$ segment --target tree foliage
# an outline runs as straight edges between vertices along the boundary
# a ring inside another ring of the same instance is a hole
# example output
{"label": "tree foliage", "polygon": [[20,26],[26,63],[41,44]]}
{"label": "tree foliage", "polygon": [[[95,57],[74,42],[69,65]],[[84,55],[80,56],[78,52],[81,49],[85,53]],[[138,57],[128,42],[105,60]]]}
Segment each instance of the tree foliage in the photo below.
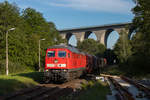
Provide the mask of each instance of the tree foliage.
{"label": "tree foliage", "polygon": [[150,66],[149,68],[150,62],[150,5],[149,7],[150,3],[150,0],[135,0],[136,5],[132,10],[135,15],[134,20],[133,18],[133,23],[134,31],[136,31],[136,35],[133,38],[132,44],[133,50],[133,54],[132,58],[134,59],[130,60],[131,64],[131,66],[136,66],[136,68],[140,71],[145,73],[149,73],[150,71]]}
{"label": "tree foliage", "polygon": [[[114,54],[114,50],[110,49],[107,49],[104,53],[104,58],[108,59],[107,60],[107,64],[110,65],[114,64],[115,62],[115,64],[118,63],[118,59],[115,53]],[[116,62],[113,61],[116,60]]]}
{"label": "tree foliage", "polygon": [[104,45],[99,43],[92,39],[86,39],[82,42],[79,42],[77,46],[77,48],[81,49],[80,50],[89,54],[95,55],[100,57],[101,55],[102,57],[106,49]]}
{"label": "tree foliage", "polygon": [[149,54],[150,48],[149,49],[150,45],[150,8],[149,4],[150,6],[150,1],[148,0],[136,0],[137,5],[136,6],[133,10],[133,12],[135,15],[135,17],[133,21],[134,29],[136,32],[137,33],[134,38],[133,43],[133,44],[135,43],[136,45],[133,45],[134,49],[134,52],[137,53],[139,52],[143,54],[143,55],[147,54],[145,55]]}
{"label": "tree foliage", "polygon": [[[133,75],[145,75],[149,73],[150,73],[150,66],[149,68],[150,62],[150,5],[150,0],[133,0],[136,4],[136,5],[132,10],[133,14],[135,14],[135,16],[133,20],[132,27],[133,31],[137,33],[135,34],[130,42],[127,41],[127,39],[127,36],[123,36],[123,33],[120,37],[120,38],[117,43],[115,47],[115,51],[118,56],[118,57],[121,62],[125,62],[123,66],[121,67],[124,67],[124,71],[127,70],[128,74]],[[123,40],[125,40],[126,42],[123,43]],[[122,38],[125,37],[126,37],[126,38]]]}
{"label": "tree foliage", "polygon": [[120,62],[121,63],[125,63],[130,56],[132,55],[132,50],[131,52],[132,47],[130,43],[130,41],[128,37],[128,33],[126,31],[122,31],[120,34],[119,32],[120,36],[116,44],[115,43],[114,51],[118,58]]}
{"label": "tree foliage", "polygon": [[[44,19],[42,14],[34,9],[30,8],[26,8],[25,10],[21,11],[20,10],[16,5],[8,3],[6,0],[5,2],[1,3],[0,4],[0,74],[5,72],[5,58],[6,60],[5,53],[6,50],[5,45],[6,47],[5,43],[6,33],[8,31],[8,39],[9,57],[9,66],[10,72],[14,72],[21,71],[28,69],[36,69],[38,66],[38,56],[39,40],[45,38],[45,41],[41,41],[41,60],[42,64],[40,65],[44,66],[44,61],[45,51],[44,49],[52,45],[57,44],[62,40],[59,35],[57,30],[56,30],[55,26],[52,22],[48,22]],[[15,28],[15,30],[11,31],[9,31],[8,30],[12,28]]]}

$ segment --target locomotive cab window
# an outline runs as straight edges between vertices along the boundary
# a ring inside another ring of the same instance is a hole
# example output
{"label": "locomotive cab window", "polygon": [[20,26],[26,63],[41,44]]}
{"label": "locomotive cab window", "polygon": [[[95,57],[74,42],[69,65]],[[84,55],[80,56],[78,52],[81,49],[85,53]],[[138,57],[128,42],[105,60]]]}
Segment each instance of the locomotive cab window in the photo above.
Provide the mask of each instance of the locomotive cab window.
{"label": "locomotive cab window", "polygon": [[66,57],[66,51],[58,51],[58,57]]}
{"label": "locomotive cab window", "polygon": [[55,57],[55,51],[48,51],[47,56],[50,57]]}

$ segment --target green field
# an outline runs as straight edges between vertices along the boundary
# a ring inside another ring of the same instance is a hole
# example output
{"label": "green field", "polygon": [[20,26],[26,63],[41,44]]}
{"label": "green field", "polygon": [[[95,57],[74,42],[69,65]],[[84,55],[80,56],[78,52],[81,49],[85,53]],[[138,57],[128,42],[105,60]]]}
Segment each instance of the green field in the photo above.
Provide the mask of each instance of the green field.
{"label": "green field", "polygon": [[41,83],[42,77],[42,73],[38,72],[28,72],[28,73],[12,74],[8,76],[4,75],[1,75],[0,78],[0,96],[6,95],[15,91],[17,91],[28,87],[32,87],[39,84],[40,81]]}

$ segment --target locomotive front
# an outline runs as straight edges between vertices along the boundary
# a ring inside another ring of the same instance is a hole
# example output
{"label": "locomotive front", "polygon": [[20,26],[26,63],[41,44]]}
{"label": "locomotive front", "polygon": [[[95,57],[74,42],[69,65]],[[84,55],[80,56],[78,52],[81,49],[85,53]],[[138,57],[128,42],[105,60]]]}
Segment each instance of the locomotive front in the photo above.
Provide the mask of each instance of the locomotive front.
{"label": "locomotive front", "polygon": [[45,61],[45,65],[44,76],[45,82],[49,82],[50,80],[55,81],[69,81],[76,78],[80,77],[84,72],[85,74],[86,68],[86,58],[85,54],[81,52],[77,49],[71,46],[63,45],[56,45],[54,46],[53,46],[47,49],[46,54]]}
{"label": "locomotive front", "polygon": [[67,49],[63,48],[48,48],[46,52],[45,63],[45,67],[44,76],[47,81],[52,80],[57,80],[55,81],[59,80],[63,80],[66,76],[67,70],[67,53],[68,55],[67,51],[68,53]]}

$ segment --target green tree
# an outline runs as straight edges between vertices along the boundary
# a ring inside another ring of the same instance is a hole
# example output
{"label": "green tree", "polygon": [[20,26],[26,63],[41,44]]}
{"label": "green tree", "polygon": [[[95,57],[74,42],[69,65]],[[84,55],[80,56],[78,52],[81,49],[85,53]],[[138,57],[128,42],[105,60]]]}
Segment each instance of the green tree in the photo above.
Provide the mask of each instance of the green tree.
{"label": "green tree", "polygon": [[104,53],[106,49],[104,45],[99,43],[92,39],[87,39],[82,42],[79,42],[77,46],[77,48],[81,49],[80,50],[89,54],[95,55],[101,57],[99,56],[103,56],[103,52]]}
{"label": "green tree", "polygon": [[9,29],[14,27],[16,29],[13,31],[9,31],[8,35],[9,59],[9,66],[10,72],[22,72],[22,71],[30,69],[35,70],[38,66],[38,54],[39,40],[45,38],[45,41],[42,41],[41,44],[41,60],[42,64],[40,65],[44,66],[45,47],[46,48],[55,44],[59,44],[62,40],[56,28],[55,27],[54,23],[50,22],[47,22],[43,17],[41,13],[36,11],[35,9],[29,8],[26,9],[21,12],[19,8],[14,4],[11,4],[6,1],[2,3],[0,3],[0,74],[5,73],[5,59],[6,59],[5,55],[6,47],[5,43],[6,33]]}
{"label": "green tree", "polygon": [[128,58],[132,55],[132,50],[131,52],[132,47],[130,43],[130,41],[128,37],[128,33],[126,31],[122,31],[120,34],[120,36],[116,44],[115,43],[114,51],[118,58],[120,62],[120,63],[124,63],[127,62]]}
{"label": "green tree", "polygon": [[[24,10],[22,14],[23,19],[25,20],[28,26],[27,32],[28,36],[29,44],[28,42],[29,47],[29,51],[30,51],[29,57],[32,57],[31,62],[28,62],[34,66],[36,68],[38,68],[38,57],[39,53],[38,50],[39,40],[44,38],[46,40],[41,42],[41,55],[42,53],[41,58],[43,59],[41,59],[43,63],[42,64],[44,67],[44,61],[45,51],[44,49],[52,45],[57,44],[59,43],[61,39],[59,35],[57,29],[56,31],[55,25],[51,22],[47,22],[43,17],[41,13],[36,11],[37,10],[30,8],[28,8]],[[56,40],[58,41],[55,41]]]}
{"label": "green tree", "polygon": [[111,65],[114,64],[114,60],[116,60],[116,63],[118,63],[118,59],[115,53],[114,54],[114,50],[110,49],[107,49],[104,53],[104,58],[108,59],[107,60],[107,64]]}
{"label": "green tree", "polygon": [[24,22],[22,18],[20,17],[19,8],[15,5],[9,4],[6,0],[4,3],[0,3],[0,65],[1,73],[4,73],[5,71],[5,59],[6,59],[5,55],[6,47],[5,43],[6,33],[10,28],[14,27],[16,29],[13,31],[9,31],[8,34],[8,46],[9,62],[9,66],[10,72],[14,71],[18,68],[16,67],[19,67],[21,71],[24,67],[24,64],[21,62],[25,59],[21,56],[23,56],[23,52],[22,52],[26,47],[27,45],[25,43],[26,39],[26,35],[23,30],[24,24]]}
{"label": "green tree", "polygon": [[133,20],[133,26],[134,30],[136,33],[136,34],[133,38],[132,43],[133,49],[133,53],[132,58],[129,59],[130,65],[131,63],[130,67],[131,66],[135,69],[136,67],[136,72],[140,71],[141,73],[145,73],[145,74],[150,72],[150,66],[149,68],[150,62],[150,47],[149,49],[150,45],[150,8],[149,4],[150,6],[150,1],[148,0],[134,0],[136,4],[136,5],[132,10],[135,15],[134,19]]}
{"label": "green tree", "polygon": [[150,1],[148,0],[134,0],[136,4],[136,5],[132,10],[135,15],[134,19],[133,20],[133,24],[134,30],[137,34],[135,36],[134,43],[139,44],[134,46],[135,45],[133,45],[135,49],[134,50],[135,54],[137,52],[143,53],[141,54],[145,54],[147,55],[150,49],[149,46],[150,48],[150,28],[149,30],[150,26]]}

